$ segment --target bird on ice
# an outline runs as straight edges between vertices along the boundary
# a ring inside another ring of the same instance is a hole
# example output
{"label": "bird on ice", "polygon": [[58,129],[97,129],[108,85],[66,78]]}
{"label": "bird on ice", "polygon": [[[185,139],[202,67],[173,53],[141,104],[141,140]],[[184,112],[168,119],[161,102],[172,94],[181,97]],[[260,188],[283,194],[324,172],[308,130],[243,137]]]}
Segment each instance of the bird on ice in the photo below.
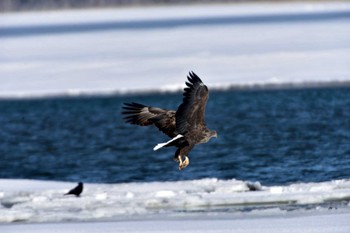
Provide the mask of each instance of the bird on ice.
{"label": "bird on ice", "polygon": [[79,197],[83,190],[83,183],[81,182],[80,181],[76,187],[72,189],[68,192],[65,194],[63,195],[74,195],[78,197]]}
{"label": "bird on ice", "polygon": [[122,114],[124,115],[124,120],[128,123],[143,126],[155,125],[158,129],[171,138],[172,139],[164,143],[160,143],[155,146],[153,150],[157,150],[163,147],[168,147],[173,146],[177,147],[174,158],[179,164],[180,171],[189,165],[189,153],[195,145],[208,142],[213,137],[217,137],[217,132],[206,127],[205,118],[205,110],[208,98],[209,98],[209,91],[207,87],[202,81],[194,72],[190,72],[187,78],[186,87],[183,93],[183,100],[176,111],[172,110],[168,110],[156,107],[148,106],[137,103],[124,103]]}

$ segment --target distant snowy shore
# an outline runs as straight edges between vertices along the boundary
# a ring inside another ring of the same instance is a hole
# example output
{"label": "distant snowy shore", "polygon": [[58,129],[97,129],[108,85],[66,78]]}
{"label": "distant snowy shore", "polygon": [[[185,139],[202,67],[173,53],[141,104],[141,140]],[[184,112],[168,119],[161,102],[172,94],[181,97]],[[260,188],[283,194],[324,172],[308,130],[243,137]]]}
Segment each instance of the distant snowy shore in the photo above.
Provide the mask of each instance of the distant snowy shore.
{"label": "distant snowy shore", "polygon": [[174,91],[182,88],[188,71],[193,70],[211,87],[224,89],[230,87],[249,87],[271,85],[276,87],[286,84],[301,86],[308,83],[327,83],[347,84],[350,80],[350,16],[350,3],[346,2],[279,3],[230,4],[111,9],[17,13],[0,14],[0,97],[7,98],[43,97],[47,96],[68,95],[117,94],[157,91]]}

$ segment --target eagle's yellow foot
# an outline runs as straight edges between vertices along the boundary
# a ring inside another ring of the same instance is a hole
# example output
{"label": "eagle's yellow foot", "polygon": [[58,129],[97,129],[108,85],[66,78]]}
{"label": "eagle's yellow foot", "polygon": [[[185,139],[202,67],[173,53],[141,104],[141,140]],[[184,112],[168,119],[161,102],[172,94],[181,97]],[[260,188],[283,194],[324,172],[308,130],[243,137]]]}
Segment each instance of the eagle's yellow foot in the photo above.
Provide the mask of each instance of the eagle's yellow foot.
{"label": "eagle's yellow foot", "polygon": [[183,169],[181,168],[183,161],[182,160],[182,156],[180,155],[178,156],[175,158],[174,158],[176,162],[179,162],[179,170]]}
{"label": "eagle's yellow foot", "polygon": [[183,161],[180,155],[178,158],[179,160],[179,170],[181,170],[188,166],[189,164],[189,160],[188,156],[184,156],[185,158]]}

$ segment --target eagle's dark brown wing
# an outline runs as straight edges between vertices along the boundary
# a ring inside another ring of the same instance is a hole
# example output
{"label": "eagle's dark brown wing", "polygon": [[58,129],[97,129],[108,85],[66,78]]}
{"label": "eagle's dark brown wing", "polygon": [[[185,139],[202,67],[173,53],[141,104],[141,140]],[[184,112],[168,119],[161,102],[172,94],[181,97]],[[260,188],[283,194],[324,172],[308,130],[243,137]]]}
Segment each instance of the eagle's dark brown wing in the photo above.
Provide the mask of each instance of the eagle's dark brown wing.
{"label": "eagle's dark brown wing", "polygon": [[125,110],[121,113],[124,115],[124,119],[127,123],[134,124],[142,126],[146,126],[154,124],[158,129],[167,135],[172,138],[177,135],[176,130],[175,111],[171,110],[167,110],[155,107],[146,106],[142,104],[136,103],[124,103],[123,109]]}
{"label": "eagle's dark brown wing", "polygon": [[184,96],[182,104],[178,108],[176,115],[176,130],[179,134],[186,135],[190,131],[197,130],[201,131],[205,126],[205,110],[207,101],[209,96],[209,92],[207,87],[202,81],[194,72],[190,72],[187,77],[189,82],[186,82],[187,87],[184,90]]}

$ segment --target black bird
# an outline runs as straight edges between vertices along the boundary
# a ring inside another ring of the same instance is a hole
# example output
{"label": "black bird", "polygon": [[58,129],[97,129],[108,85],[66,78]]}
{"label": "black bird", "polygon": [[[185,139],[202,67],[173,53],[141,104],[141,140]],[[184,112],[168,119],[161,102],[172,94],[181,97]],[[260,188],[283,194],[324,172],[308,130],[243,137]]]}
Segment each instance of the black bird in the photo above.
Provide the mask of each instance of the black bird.
{"label": "black bird", "polygon": [[79,182],[77,186],[69,191],[68,193],[64,194],[65,195],[74,195],[78,197],[79,197],[83,190],[83,183],[81,182]]}

